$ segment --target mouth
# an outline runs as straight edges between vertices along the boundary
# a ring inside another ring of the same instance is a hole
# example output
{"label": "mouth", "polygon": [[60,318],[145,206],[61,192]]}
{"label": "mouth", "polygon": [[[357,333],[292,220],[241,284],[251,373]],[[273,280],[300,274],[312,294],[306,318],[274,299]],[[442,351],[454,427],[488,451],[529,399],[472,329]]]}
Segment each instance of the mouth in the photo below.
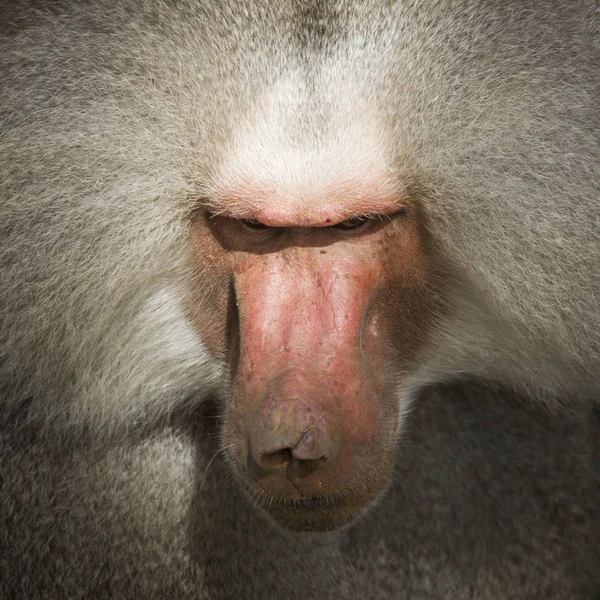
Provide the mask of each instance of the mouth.
{"label": "mouth", "polygon": [[330,532],[350,525],[361,517],[387,489],[393,464],[392,460],[380,460],[374,466],[367,463],[366,469],[363,461],[357,466],[358,459],[339,461],[335,468],[326,467],[299,473],[285,464],[279,470],[275,469],[271,472],[256,470],[245,448],[232,443],[232,449],[226,455],[243,493],[250,502],[281,528],[294,532]]}
{"label": "mouth", "polygon": [[260,498],[259,507],[274,519],[280,526],[295,532],[324,532],[336,530],[354,521],[370,500],[344,494],[332,494],[323,496],[277,497]]}

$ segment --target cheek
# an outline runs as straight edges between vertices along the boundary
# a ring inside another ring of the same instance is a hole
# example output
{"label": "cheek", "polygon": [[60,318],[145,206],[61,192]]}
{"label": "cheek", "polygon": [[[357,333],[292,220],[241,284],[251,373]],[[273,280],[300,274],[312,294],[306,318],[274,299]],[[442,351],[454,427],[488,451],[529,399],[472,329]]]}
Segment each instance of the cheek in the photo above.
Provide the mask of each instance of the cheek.
{"label": "cheek", "polygon": [[202,217],[198,217],[190,224],[190,261],[192,265],[192,279],[189,284],[187,307],[189,316],[198,332],[212,353],[218,357],[225,357],[228,347],[228,332],[232,327],[236,317],[232,284],[230,258],[214,238]]}
{"label": "cheek", "polygon": [[432,312],[425,288],[396,288],[389,294],[390,298],[382,307],[383,320],[388,323],[388,336],[391,341],[396,373],[407,370],[419,360],[420,353],[423,347],[431,321]]}
{"label": "cheek", "polygon": [[417,227],[413,227],[409,223],[399,231],[393,230],[381,240],[378,255],[382,263],[382,277],[365,316],[363,327],[363,338],[366,352],[391,357],[395,375],[406,370],[417,361],[431,323],[436,304],[430,281],[431,266],[423,236]]}

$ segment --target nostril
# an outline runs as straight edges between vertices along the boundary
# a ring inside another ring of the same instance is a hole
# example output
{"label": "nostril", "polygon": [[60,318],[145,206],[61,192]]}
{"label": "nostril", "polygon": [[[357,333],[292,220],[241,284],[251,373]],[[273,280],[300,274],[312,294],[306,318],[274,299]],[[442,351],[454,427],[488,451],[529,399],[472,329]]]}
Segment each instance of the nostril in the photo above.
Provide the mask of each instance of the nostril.
{"label": "nostril", "polygon": [[292,450],[288,448],[285,448],[274,452],[262,454],[259,459],[259,465],[264,469],[268,471],[275,471],[286,467],[294,459]]}
{"label": "nostril", "polygon": [[300,438],[296,443],[290,444],[285,444],[284,440],[279,440],[280,445],[276,442],[270,447],[265,448],[255,456],[260,467],[267,471],[276,471],[287,467],[292,464],[295,466],[295,470],[304,470],[308,467],[303,463],[310,464],[315,463],[315,467],[326,461],[326,458],[317,446],[318,435],[312,428],[300,434]]}
{"label": "nostril", "polygon": [[286,448],[275,452],[267,453],[262,454],[257,461],[260,468],[267,474],[271,474],[279,472],[286,472],[288,476],[295,477],[305,477],[310,475],[323,466],[327,459],[323,457],[312,459],[297,458],[293,449]]}
{"label": "nostril", "polygon": [[[339,436],[329,425],[327,419],[323,417],[316,421],[314,417],[308,418],[306,412],[293,413],[287,404],[275,405],[259,426],[250,430],[247,440],[248,446],[248,466],[257,478],[263,478],[272,475],[288,477],[305,477],[326,466],[337,456],[339,449]],[[300,402],[295,402],[292,408],[301,409]]]}
{"label": "nostril", "polygon": [[316,431],[312,428],[304,433],[299,441],[292,450],[293,457],[302,461],[309,461],[322,458],[320,450],[317,446],[317,442],[319,438]]}

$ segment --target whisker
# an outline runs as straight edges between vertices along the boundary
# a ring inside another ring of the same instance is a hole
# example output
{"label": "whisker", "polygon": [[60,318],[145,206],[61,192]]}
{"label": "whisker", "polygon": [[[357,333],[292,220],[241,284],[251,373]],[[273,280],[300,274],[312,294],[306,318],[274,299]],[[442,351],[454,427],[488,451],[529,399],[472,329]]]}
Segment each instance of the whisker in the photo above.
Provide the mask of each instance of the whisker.
{"label": "whisker", "polygon": [[199,485],[198,489],[201,490],[203,486],[205,480],[209,469],[214,460],[217,456],[218,455],[234,445],[233,443],[223,447],[216,451],[210,459],[207,465],[204,473]]}

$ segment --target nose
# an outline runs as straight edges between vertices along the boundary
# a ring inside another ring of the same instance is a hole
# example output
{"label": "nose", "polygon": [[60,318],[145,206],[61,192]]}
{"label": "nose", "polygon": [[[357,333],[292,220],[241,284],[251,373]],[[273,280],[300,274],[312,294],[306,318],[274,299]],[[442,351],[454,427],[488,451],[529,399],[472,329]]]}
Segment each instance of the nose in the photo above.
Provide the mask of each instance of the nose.
{"label": "nose", "polygon": [[249,437],[250,455],[254,463],[255,475],[261,476],[280,474],[296,477],[307,476],[324,467],[337,457],[339,446],[339,438],[325,411],[300,399],[290,398],[272,403],[265,417],[253,430]]}

